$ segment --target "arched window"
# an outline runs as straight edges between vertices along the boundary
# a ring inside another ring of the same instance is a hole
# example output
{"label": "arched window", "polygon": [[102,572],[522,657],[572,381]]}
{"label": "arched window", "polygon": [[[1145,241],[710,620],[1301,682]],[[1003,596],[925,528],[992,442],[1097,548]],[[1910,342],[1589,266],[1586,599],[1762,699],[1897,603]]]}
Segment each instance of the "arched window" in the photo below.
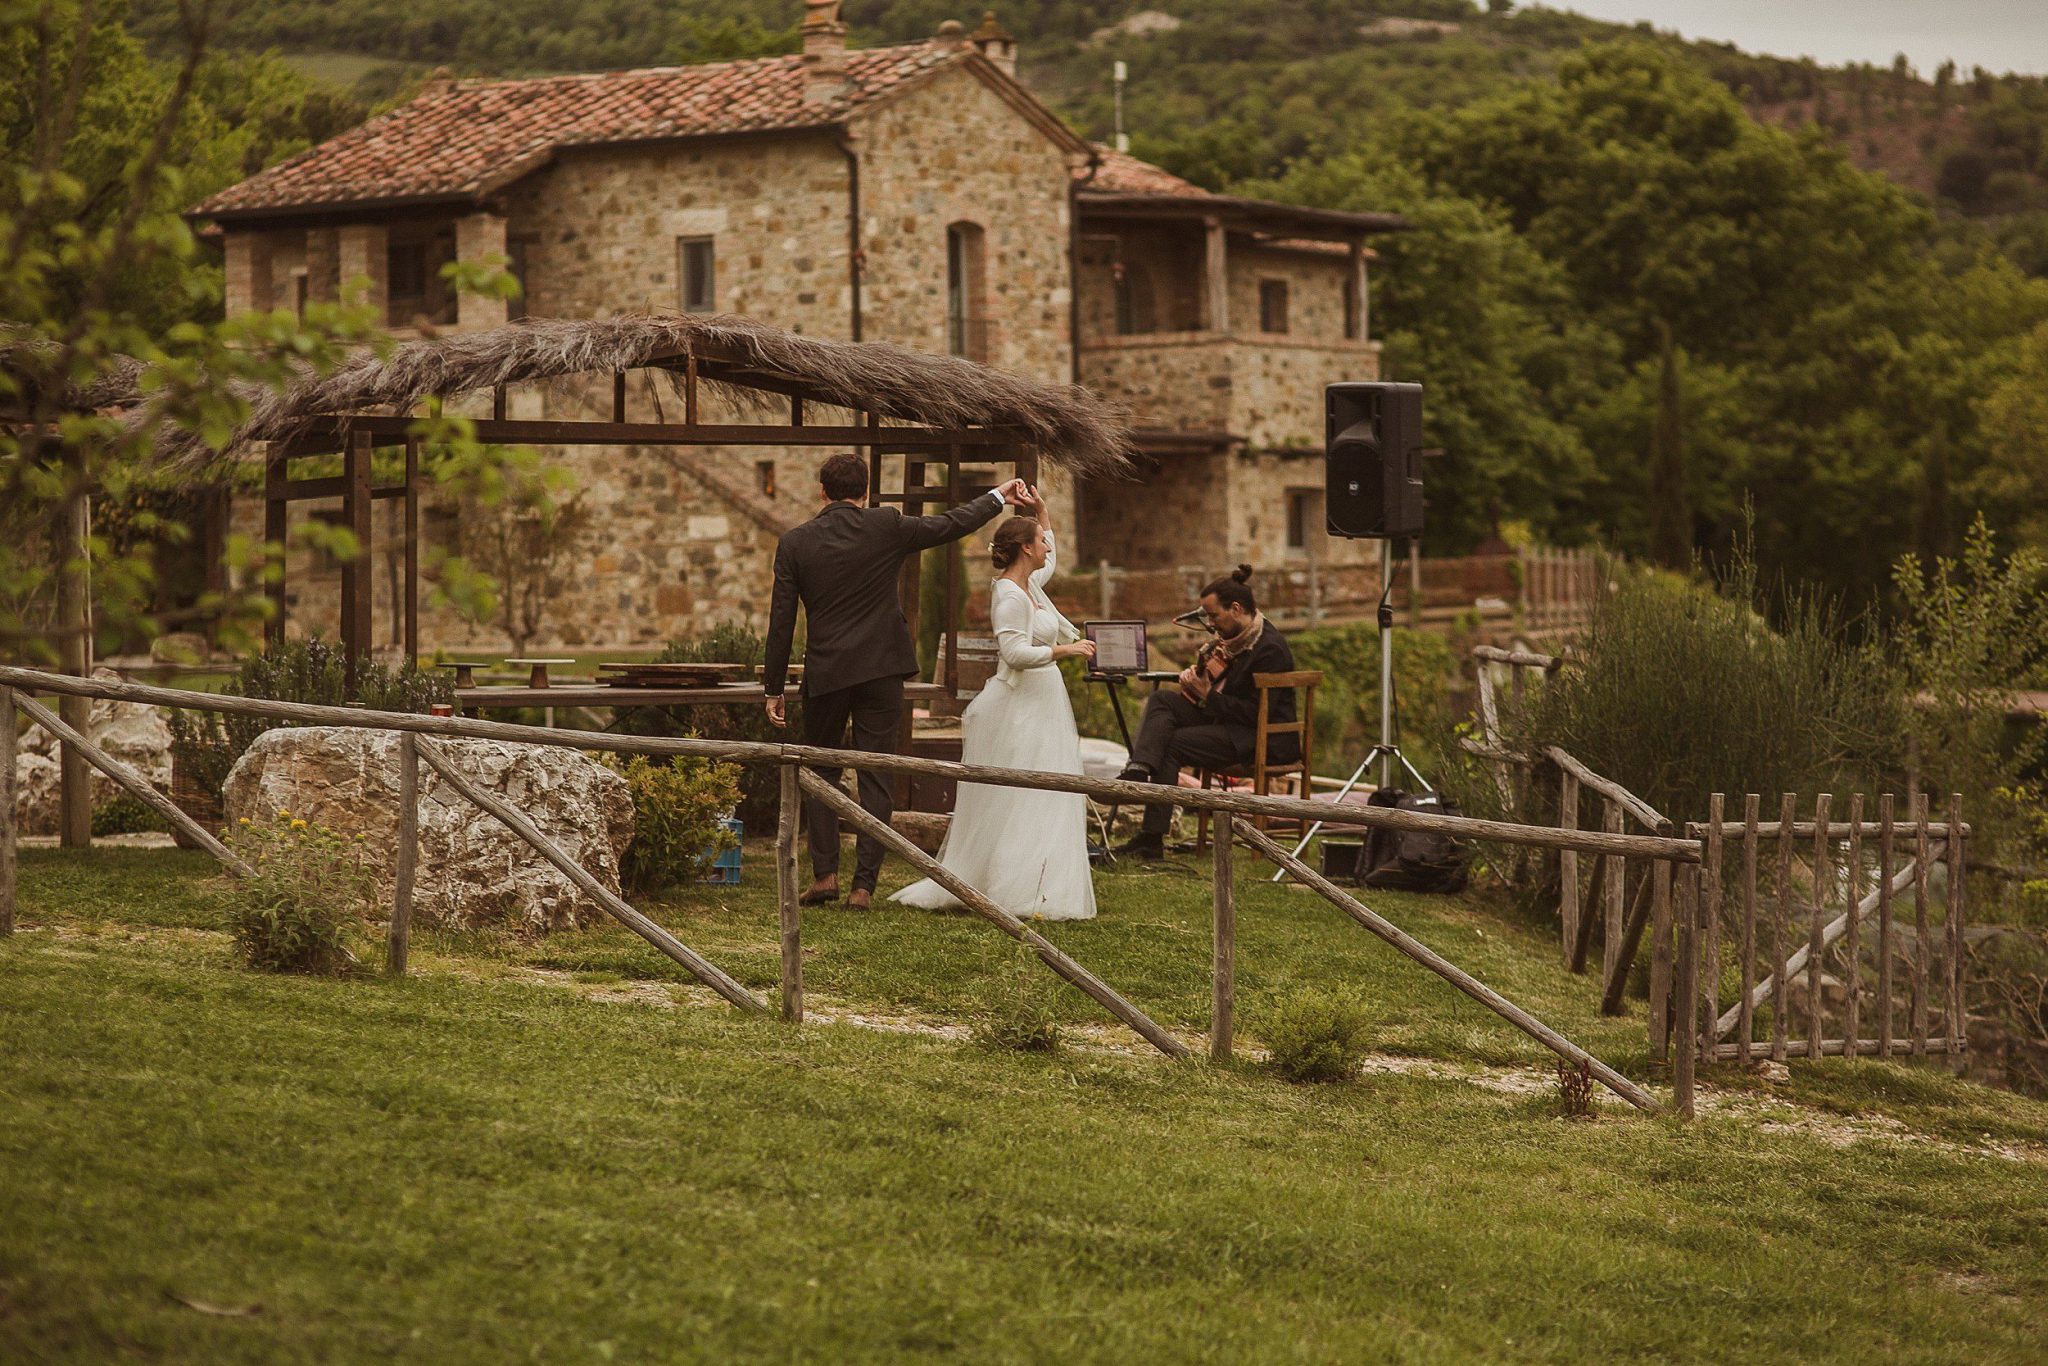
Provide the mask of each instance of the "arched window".
{"label": "arched window", "polygon": [[947,227],[947,301],[948,349],[953,355],[984,362],[989,358],[985,248],[985,233],[979,224],[963,221]]}

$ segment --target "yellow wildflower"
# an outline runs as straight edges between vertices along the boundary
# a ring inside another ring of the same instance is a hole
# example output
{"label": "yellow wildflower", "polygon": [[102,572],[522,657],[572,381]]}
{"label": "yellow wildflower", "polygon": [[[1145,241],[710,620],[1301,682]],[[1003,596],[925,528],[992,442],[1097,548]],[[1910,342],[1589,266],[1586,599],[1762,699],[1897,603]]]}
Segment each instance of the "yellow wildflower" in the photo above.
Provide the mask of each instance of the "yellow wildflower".
{"label": "yellow wildflower", "polygon": [[250,826],[252,823],[250,818],[244,817],[239,819],[239,824],[243,826]]}
{"label": "yellow wildflower", "polygon": [[307,822],[303,819],[295,819],[291,821],[290,826],[293,830],[302,830],[307,828]]}
{"label": "yellow wildflower", "polygon": [[290,813],[286,810],[280,808],[277,813],[278,819],[286,819],[290,818]]}

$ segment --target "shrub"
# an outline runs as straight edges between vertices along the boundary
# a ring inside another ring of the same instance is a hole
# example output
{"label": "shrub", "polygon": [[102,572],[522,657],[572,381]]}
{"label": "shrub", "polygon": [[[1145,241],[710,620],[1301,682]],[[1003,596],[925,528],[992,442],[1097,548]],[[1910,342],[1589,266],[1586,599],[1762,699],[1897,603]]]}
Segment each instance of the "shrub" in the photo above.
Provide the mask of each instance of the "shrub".
{"label": "shrub", "polygon": [[377,883],[366,862],[361,835],[351,839],[280,810],[271,822],[257,823],[245,818],[231,837],[231,847],[254,867],[254,876],[230,881],[217,895],[239,951],[251,967],[266,971],[340,975],[356,962],[345,943],[345,928],[374,912],[378,901]]}
{"label": "shrub", "polygon": [[1556,1073],[1558,1081],[1560,1113],[1564,1118],[1586,1118],[1590,1116],[1592,1103],[1592,1076],[1589,1064],[1572,1062],[1561,1058],[1556,1061]]}
{"label": "shrub", "polygon": [[1005,971],[1001,973],[984,1006],[974,1017],[970,1036],[982,1047],[1017,1052],[1056,1052],[1064,1039],[1052,1001],[1058,988],[1044,977],[1044,967],[1029,949],[1018,944]]}
{"label": "shrub", "polygon": [[622,861],[621,882],[631,892],[652,892],[689,883],[702,874],[719,853],[734,847],[735,838],[722,824],[739,799],[739,770],[734,766],[696,757],[674,756],[665,763],[636,755],[606,759],[629,784],[635,808],[634,834]]}
{"label": "shrub", "polygon": [[127,792],[121,792],[94,806],[91,818],[91,833],[96,837],[124,834],[165,831],[169,824],[157,812]]}
{"label": "shrub", "polygon": [[1285,1079],[1296,1082],[1330,1082],[1354,1078],[1366,1051],[1365,1038],[1371,1020],[1365,1004],[1354,995],[1323,990],[1303,990],[1278,1001],[1269,1013],[1263,1029],[1272,1067]]}
{"label": "shrub", "polygon": [[[1301,631],[1289,637],[1297,668],[1323,670],[1326,679],[1317,699],[1315,769],[1324,774],[1348,774],[1379,739],[1380,645],[1377,624],[1367,621]],[[1397,628],[1394,637],[1394,669],[1397,737],[1407,757],[1425,774],[1435,774],[1444,762],[1451,728],[1450,685],[1457,672],[1457,660],[1447,640],[1433,633]]]}
{"label": "shrub", "polygon": [[[1519,711],[1503,702],[1502,724],[1510,748],[1534,753],[1554,743],[1676,820],[1703,818],[1710,794],[1877,790],[1897,746],[1901,695],[1895,671],[1875,637],[1856,644],[1852,622],[1832,600],[1799,591],[1779,594],[1767,621],[1753,568],[1743,557],[1717,587],[1657,571],[1620,569],[1564,667],[1530,691]],[[1555,783],[1524,784],[1528,809],[1515,815],[1548,824]],[[1460,794],[1475,811],[1499,806],[1486,781],[1467,781]]]}
{"label": "shrub", "polygon": [[[703,705],[637,708],[625,715],[615,728],[626,734],[674,737],[693,735],[708,739],[782,743],[802,733],[799,696],[793,687],[788,694],[788,731],[777,729],[768,721],[759,706]],[[765,654],[765,639],[744,624],[726,621],[698,636],[671,642],[657,657],[658,662],[719,662],[759,666]],[[777,821],[780,781],[774,765],[750,765],[740,768],[738,817],[752,828],[767,829]]]}
{"label": "shrub", "polygon": [[[453,704],[453,680],[408,666],[396,669],[368,662],[359,669],[355,688],[348,687],[346,656],[340,645],[317,639],[287,642],[243,660],[222,692],[245,697],[333,706],[359,701],[371,710],[426,714],[434,704]],[[173,710],[170,715],[173,759],[179,775],[218,801],[231,768],[261,733],[293,724],[259,717]]]}
{"label": "shrub", "polygon": [[2048,758],[2048,728],[2034,722],[2011,723],[2007,716],[2007,691],[2039,683],[2048,668],[2048,594],[2041,589],[2048,567],[2037,554],[2022,548],[2001,562],[1993,535],[1981,517],[1972,525],[1960,560],[1938,559],[1930,568],[1910,554],[1899,562],[1893,579],[1902,606],[1892,635],[1917,704],[1906,711],[1905,723],[1915,742],[1923,786],[1938,813],[1948,793],[1963,792],[1975,834],[1972,847],[1978,856],[2009,862],[2018,851],[2030,863],[2040,858],[2044,821],[2037,777]]}

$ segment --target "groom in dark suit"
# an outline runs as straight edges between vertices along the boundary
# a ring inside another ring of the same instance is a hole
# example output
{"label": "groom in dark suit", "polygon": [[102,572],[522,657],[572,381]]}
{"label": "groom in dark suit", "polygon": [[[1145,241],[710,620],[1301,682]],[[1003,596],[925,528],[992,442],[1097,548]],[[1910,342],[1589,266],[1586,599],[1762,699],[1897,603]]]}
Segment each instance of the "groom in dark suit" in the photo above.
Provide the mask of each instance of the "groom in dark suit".
{"label": "groom in dark suit", "polygon": [[[860,456],[840,453],[829,458],[818,471],[825,506],[811,520],[786,532],[778,542],[763,674],[767,716],[777,727],[788,724],[783,699],[798,604],[806,611],[807,640],[802,684],[806,742],[819,747],[844,748],[850,721],[854,750],[895,752],[906,680],[920,671],[915,648],[898,596],[899,570],[907,556],[960,539],[992,519],[1026,486],[1019,478],[941,514],[910,518],[894,508],[866,506],[869,470]],[[839,820],[828,804],[806,799],[814,883],[800,898],[805,905],[838,899]],[[857,864],[848,904],[853,910],[869,908],[885,850],[880,841],[863,836],[857,842]],[[860,806],[886,824],[893,812],[888,780],[864,768],[858,778]],[[836,785],[841,770],[820,768],[820,775]]]}

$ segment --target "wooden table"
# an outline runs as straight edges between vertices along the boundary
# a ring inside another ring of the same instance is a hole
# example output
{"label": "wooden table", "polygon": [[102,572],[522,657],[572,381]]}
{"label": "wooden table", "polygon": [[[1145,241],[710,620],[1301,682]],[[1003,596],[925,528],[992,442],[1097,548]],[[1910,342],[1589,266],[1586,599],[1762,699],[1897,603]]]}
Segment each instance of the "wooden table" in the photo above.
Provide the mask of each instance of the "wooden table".
{"label": "wooden table", "polygon": [[[464,712],[527,707],[628,707],[703,704],[726,705],[761,705],[766,697],[759,682],[690,687],[646,688],[581,685],[473,687],[455,689],[456,706]],[[939,684],[906,683],[906,700],[926,701],[946,696],[946,689]]]}

